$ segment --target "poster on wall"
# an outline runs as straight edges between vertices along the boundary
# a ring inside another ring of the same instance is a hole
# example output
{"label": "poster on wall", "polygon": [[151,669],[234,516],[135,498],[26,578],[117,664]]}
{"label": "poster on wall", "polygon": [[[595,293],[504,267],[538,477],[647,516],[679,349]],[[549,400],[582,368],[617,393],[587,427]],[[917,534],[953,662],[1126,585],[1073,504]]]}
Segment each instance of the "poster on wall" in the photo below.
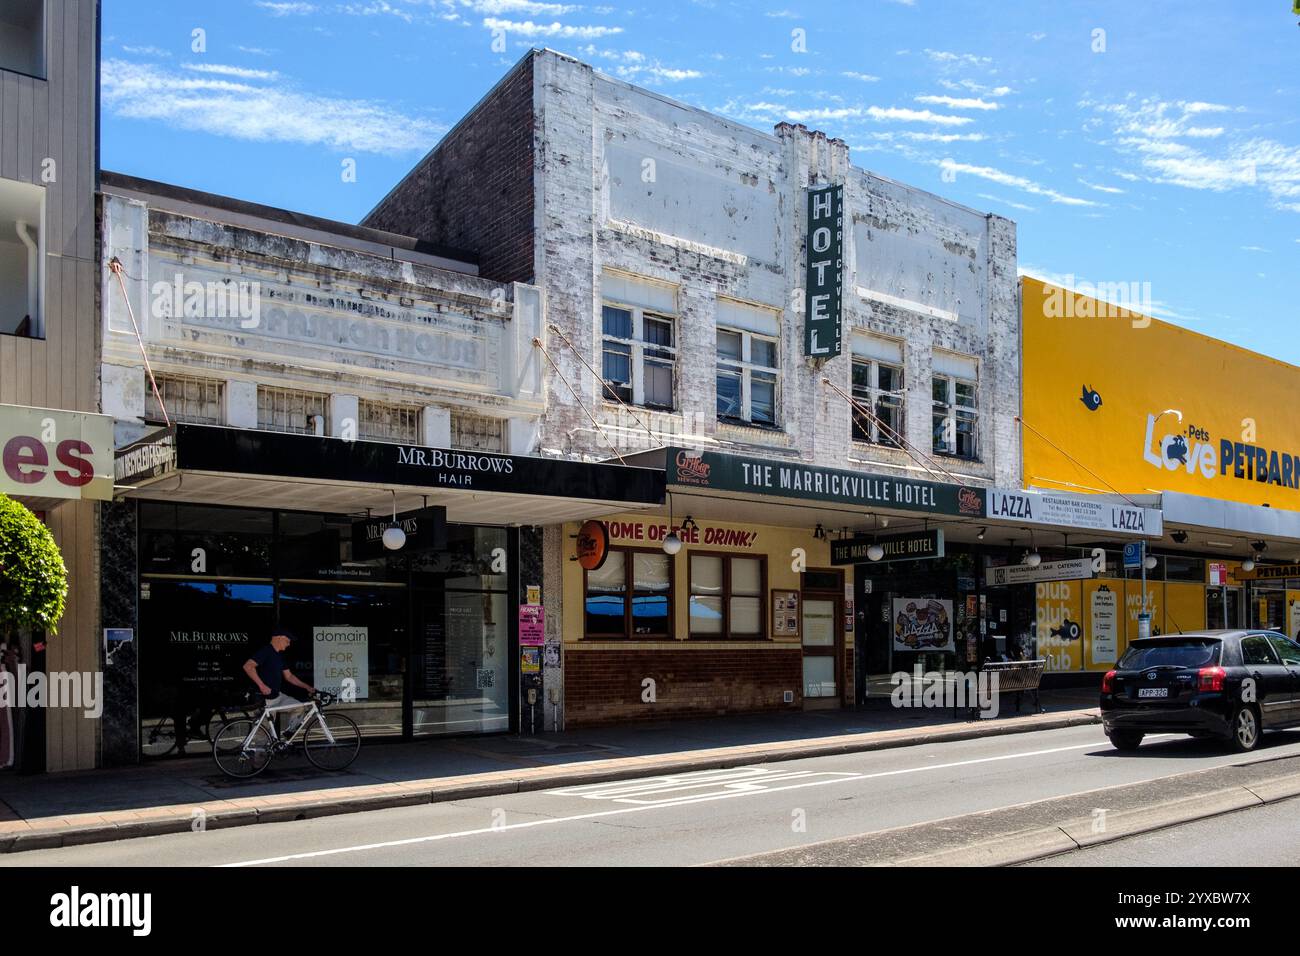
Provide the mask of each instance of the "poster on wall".
{"label": "poster on wall", "polygon": [[1118,632],[1117,595],[1105,584],[1099,586],[1091,593],[1090,610],[1090,619],[1091,659],[1093,663],[1115,663],[1118,652]]}
{"label": "poster on wall", "polygon": [[1287,590],[1287,627],[1286,632],[1287,636],[1294,640],[1300,641],[1300,590]]}
{"label": "poster on wall", "polygon": [[545,624],[544,609],[542,605],[534,604],[525,604],[519,606],[519,642],[521,646],[542,646],[545,642]]}
{"label": "poster on wall", "polygon": [[[1035,633],[1038,655],[1046,660],[1045,671],[1070,671],[1082,669],[1082,608],[1081,593],[1084,581],[1038,583],[1035,587]],[[1013,635],[1018,641],[1007,649],[1009,654],[1013,648],[1019,653],[1024,636]]]}
{"label": "poster on wall", "polygon": [[356,701],[368,699],[369,663],[368,626],[314,626],[313,631],[313,684],[320,690],[344,697],[351,696],[343,693],[345,680],[351,680],[350,691],[354,689]]}
{"label": "poster on wall", "polygon": [[952,620],[952,600],[896,598],[892,601],[894,626],[894,649],[898,651],[955,651]]}

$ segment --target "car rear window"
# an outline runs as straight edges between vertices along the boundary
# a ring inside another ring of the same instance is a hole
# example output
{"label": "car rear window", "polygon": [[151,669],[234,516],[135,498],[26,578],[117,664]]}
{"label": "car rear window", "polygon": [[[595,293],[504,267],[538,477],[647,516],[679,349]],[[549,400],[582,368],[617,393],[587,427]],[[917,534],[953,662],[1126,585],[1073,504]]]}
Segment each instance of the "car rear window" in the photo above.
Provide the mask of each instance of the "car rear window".
{"label": "car rear window", "polygon": [[1187,639],[1181,640],[1131,644],[1119,662],[1117,668],[1127,670],[1141,670],[1158,666],[1200,667],[1213,665],[1219,662],[1221,642],[1214,639]]}

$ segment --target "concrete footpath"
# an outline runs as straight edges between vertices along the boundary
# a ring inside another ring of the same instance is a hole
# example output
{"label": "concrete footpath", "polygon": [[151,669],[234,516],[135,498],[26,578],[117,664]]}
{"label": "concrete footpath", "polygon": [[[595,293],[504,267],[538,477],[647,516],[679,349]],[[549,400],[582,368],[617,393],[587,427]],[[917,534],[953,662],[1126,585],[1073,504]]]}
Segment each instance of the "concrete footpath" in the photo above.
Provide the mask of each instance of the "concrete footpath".
{"label": "concrete footpath", "polygon": [[356,763],[346,772],[327,774],[314,769],[300,754],[277,758],[265,772],[250,780],[226,779],[208,755],[166,758],[135,767],[37,776],[0,775],[0,853],[77,845],[197,829],[250,825],[632,778],[1035,731],[1099,723],[1095,690],[1043,691],[1043,714],[1008,712],[989,720],[953,718],[951,711],[891,709],[886,703],[866,709],[643,723],[544,735],[441,739],[404,743],[366,742]]}

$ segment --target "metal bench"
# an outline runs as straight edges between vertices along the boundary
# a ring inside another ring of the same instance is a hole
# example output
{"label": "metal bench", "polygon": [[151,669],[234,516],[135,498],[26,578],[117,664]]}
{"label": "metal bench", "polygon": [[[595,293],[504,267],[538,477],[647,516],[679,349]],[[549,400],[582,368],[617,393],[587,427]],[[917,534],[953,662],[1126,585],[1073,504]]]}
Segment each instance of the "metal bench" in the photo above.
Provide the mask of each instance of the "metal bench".
{"label": "metal bench", "polygon": [[982,673],[996,673],[998,677],[998,695],[1014,692],[1016,696],[1016,711],[1019,712],[1022,698],[1025,693],[1032,693],[1035,711],[1043,713],[1039,700],[1039,690],[1046,663],[1045,658],[1028,661],[994,662],[990,661],[984,663],[981,668]]}

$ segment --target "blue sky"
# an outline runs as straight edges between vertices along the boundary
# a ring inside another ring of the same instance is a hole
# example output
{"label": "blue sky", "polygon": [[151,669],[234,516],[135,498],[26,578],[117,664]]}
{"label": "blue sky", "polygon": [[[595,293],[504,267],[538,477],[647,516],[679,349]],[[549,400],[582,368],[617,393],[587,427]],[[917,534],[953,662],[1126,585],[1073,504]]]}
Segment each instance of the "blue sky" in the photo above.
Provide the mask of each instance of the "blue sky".
{"label": "blue sky", "polygon": [[[547,46],[578,57],[604,72],[764,130],[785,118],[847,140],[855,164],[1017,221],[1020,269],[1059,282],[1149,283],[1156,316],[1300,365],[1300,310],[1291,284],[1300,269],[1300,30],[1289,0],[1032,2],[1025,0],[857,0],[850,2],[688,0],[585,4],[511,0],[231,0],[219,3],[104,0],[102,158],[104,168],[352,222],[362,217],[530,46]],[[355,182],[341,176],[344,160],[355,160]]]}

